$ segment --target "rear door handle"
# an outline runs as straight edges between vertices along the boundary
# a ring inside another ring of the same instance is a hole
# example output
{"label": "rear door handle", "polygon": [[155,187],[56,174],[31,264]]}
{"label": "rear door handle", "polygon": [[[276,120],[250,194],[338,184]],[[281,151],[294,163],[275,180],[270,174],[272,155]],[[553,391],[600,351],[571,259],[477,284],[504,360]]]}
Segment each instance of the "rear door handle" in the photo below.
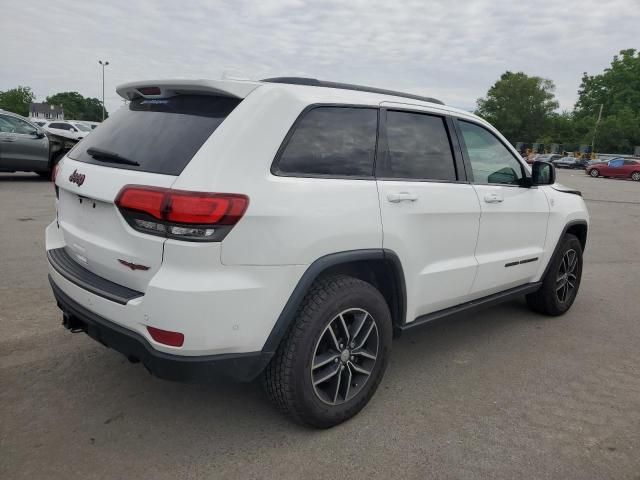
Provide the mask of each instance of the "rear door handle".
{"label": "rear door handle", "polygon": [[502,196],[496,193],[491,193],[484,196],[484,201],[487,203],[502,203],[504,199],[503,198]]}
{"label": "rear door handle", "polygon": [[389,193],[387,196],[388,201],[392,203],[397,203],[405,201],[414,202],[418,200],[418,196],[409,192],[400,192],[398,193]]}

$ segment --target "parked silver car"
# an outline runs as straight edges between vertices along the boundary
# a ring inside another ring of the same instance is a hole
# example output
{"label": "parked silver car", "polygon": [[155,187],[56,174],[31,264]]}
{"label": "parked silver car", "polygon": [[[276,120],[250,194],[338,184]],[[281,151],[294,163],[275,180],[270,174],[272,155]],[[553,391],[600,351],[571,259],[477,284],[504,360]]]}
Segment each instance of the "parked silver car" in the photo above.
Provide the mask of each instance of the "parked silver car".
{"label": "parked silver car", "polygon": [[551,160],[554,165],[558,168],[563,168],[584,169],[588,163],[588,161],[583,159],[578,158],[571,156],[566,156]]}

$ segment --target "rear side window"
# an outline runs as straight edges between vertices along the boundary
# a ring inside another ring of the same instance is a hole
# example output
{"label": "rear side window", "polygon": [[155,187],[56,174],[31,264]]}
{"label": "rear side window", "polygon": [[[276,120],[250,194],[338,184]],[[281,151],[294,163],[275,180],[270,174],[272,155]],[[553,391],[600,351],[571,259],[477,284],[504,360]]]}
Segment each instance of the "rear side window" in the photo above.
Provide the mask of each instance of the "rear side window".
{"label": "rear side window", "polygon": [[291,175],[316,175],[346,177],[371,177],[373,173],[377,131],[377,109],[348,107],[317,107],[308,111],[296,124],[276,164],[275,173]]}
{"label": "rear side window", "polygon": [[381,164],[378,176],[389,178],[453,181],[457,179],[452,150],[444,119],[438,116],[398,111],[386,111],[386,127],[387,151]]}
{"label": "rear side window", "polygon": [[[137,99],[122,107],[105,121],[100,128],[93,131],[70,152],[69,156],[75,160],[118,168],[123,168],[170,175],[179,175],[202,145],[239,103],[240,99],[226,97],[197,95],[179,95],[173,97],[158,99]],[[130,162],[124,163],[106,162],[107,157],[93,158],[87,151],[91,149],[107,152]]]}

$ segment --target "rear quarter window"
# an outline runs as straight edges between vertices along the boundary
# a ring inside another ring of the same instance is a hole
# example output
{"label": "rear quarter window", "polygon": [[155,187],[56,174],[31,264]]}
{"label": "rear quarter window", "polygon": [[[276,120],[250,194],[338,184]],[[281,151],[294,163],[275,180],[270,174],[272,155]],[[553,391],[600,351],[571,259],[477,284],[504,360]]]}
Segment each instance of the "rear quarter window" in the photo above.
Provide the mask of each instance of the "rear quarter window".
{"label": "rear quarter window", "polygon": [[[75,160],[118,168],[122,168],[171,175],[179,175],[204,143],[242,100],[234,98],[203,95],[180,95],[172,97],[159,99],[136,99],[119,109],[81,142],[69,153],[69,157]],[[100,161],[87,153],[90,148],[106,151],[138,164],[133,165]]]}
{"label": "rear quarter window", "polygon": [[292,131],[288,136],[272,170],[276,174],[307,176],[353,177],[372,177],[373,173],[376,144],[378,117],[378,110],[374,108],[346,107],[315,107],[303,113],[294,126]]}

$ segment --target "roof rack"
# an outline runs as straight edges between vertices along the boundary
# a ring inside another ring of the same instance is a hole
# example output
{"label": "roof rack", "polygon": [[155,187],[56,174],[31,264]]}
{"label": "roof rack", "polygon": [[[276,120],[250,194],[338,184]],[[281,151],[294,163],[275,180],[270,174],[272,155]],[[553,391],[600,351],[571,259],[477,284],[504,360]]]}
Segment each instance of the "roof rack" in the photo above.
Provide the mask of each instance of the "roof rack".
{"label": "roof rack", "polygon": [[275,77],[261,80],[262,82],[299,85],[323,87],[374,93],[401,97],[428,102],[444,105],[443,101],[430,97],[426,97],[412,94],[389,90],[377,88],[358,85],[334,82],[324,81],[313,78],[297,77]]}

